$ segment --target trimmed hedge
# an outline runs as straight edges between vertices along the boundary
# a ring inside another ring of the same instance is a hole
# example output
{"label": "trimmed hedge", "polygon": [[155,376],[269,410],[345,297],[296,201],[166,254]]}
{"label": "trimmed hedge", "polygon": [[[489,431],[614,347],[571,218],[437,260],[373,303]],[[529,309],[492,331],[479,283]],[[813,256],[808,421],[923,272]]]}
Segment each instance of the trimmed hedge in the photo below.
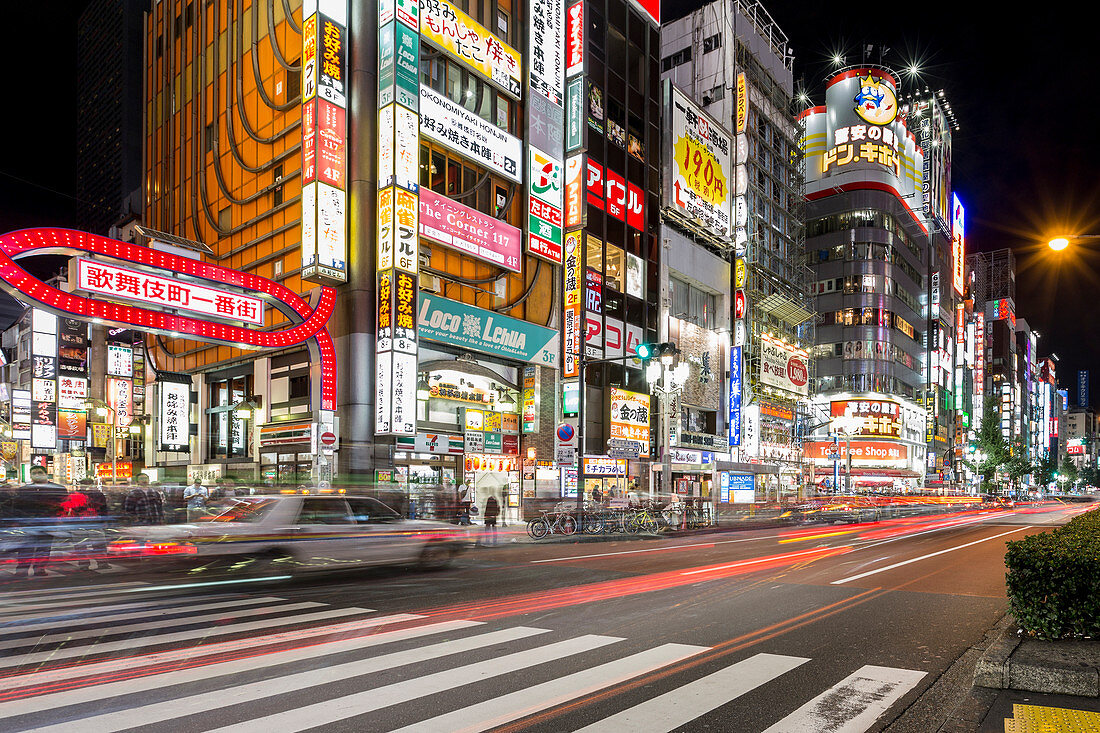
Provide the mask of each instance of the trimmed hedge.
{"label": "trimmed hedge", "polygon": [[1007,543],[1005,562],[1007,567],[1006,584],[1012,613],[1024,631],[1033,636],[1048,639],[1088,636],[1100,637],[1100,511],[1094,510],[1075,518],[1060,528]]}

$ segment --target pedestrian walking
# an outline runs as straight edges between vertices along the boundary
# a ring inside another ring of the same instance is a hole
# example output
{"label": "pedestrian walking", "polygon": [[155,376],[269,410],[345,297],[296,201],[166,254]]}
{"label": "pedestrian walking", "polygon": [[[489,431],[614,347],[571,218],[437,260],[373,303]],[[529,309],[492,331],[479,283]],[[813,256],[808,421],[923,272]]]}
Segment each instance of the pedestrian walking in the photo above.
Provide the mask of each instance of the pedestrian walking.
{"label": "pedestrian walking", "polygon": [[31,483],[24,485],[17,490],[16,507],[24,533],[24,541],[17,551],[16,577],[24,577],[31,573],[41,576],[46,575],[52,549],[53,536],[66,496],[65,488],[49,481],[46,469],[37,465],[30,468]]}
{"label": "pedestrian walking", "polygon": [[485,504],[484,513],[485,537],[485,544],[490,545],[495,545],[497,540],[496,531],[497,519],[500,514],[500,505],[494,495],[490,494]]}

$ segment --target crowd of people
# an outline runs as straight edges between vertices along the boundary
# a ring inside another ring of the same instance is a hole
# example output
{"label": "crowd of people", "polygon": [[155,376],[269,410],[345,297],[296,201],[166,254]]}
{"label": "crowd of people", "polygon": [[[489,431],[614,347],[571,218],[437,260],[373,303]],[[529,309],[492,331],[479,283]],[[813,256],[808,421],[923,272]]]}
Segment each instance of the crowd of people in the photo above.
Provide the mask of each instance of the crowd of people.
{"label": "crowd of people", "polygon": [[141,473],[131,482],[100,485],[88,477],[69,488],[51,481],[45,468],[33,465],[29,471],[30,483],[0,487],[0,563],[13,567],[15,576],[46,575],[50,565],[62,555],[82,570],[109,568],[107,545],[112,527],[195,522],[218,512],[226,500],[242,491],[230,479],[219,479],[210,487],[197,480],[186,486],[163,486],[152,483],[148,475]]}

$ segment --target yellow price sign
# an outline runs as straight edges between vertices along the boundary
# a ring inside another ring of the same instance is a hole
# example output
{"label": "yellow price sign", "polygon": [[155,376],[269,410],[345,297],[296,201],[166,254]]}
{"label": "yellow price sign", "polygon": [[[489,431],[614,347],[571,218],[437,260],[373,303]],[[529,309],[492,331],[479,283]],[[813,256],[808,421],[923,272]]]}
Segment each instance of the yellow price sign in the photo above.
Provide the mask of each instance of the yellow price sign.
{"label": "yellow price sign", "polygon": [[674,155],[679,174],[685,182],[687,188],[712,206],[717,206],[726,200],[728,193],[726,174],[721,164],[710,150],[694,139],[684,136],[677,141],[674,147]]}

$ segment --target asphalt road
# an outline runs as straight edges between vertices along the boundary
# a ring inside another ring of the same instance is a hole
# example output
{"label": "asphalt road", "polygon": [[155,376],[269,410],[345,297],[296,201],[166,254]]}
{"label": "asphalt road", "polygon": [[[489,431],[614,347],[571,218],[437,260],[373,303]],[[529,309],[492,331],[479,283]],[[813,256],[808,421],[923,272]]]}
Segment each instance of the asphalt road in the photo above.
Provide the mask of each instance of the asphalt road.
{"label": "asphalt road", "polygon": [[324,576],[306,581],[205,586],[184,580],[115,574],[75,583],[66,578],[31,589],[0,589],[0,730],[109,731],[447,731],[877,731],[896,721],[1004,612],[1004,543],[1067,520],[1079,507],[1040,511],[1018,510],[900,520],[864,525],[816,526],[597,543],[540,545],[513,543],[471,550],[447,570],[425,573],[397,569]]}

